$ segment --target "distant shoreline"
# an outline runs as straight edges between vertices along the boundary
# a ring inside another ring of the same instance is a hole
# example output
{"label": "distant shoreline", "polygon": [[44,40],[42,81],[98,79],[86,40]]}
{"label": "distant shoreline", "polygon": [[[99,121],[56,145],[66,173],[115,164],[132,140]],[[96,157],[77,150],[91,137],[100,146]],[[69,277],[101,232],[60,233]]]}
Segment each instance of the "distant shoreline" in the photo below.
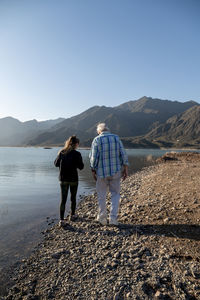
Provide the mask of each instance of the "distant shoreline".
{"label": "distant shoreline", "polygon": [[[199,148],[187,147],[182,147],[178,148],[174,147],[154,147],[156,148],[148,147],[125,147],[125,149],[129,150],[140,150],[138,149],[147,150],[162,150],[179,151],[200,151],[200,146]],[[56,148],[61,148],[65,145],[61,145],[43,146],[37,145],[35,146],[0,146],[0,148],[42,148],[46,150],[48,150]],[[92,148],[90,147],[83,147],[81,146],[77,149],[82,150],[89,150]]]}

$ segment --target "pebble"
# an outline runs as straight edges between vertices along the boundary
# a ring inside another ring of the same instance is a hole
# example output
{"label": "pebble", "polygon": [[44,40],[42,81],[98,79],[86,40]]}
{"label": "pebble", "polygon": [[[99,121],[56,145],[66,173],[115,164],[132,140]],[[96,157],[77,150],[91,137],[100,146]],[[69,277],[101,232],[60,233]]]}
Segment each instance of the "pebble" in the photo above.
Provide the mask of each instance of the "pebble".
{"label": "pebble", "polygon": [[[96,299],[100,300],[110,299],[114,300],[129,299],[200,299],[200,291],[199,287],[200,269],[198,258],[200,250],[199,240],[200,232],[199,228],[191,227],[199,218],[197,208],[187,208],[187,192],[191,199],[193,189],[200,192],[198,179],[200,175],[200,164],[195,161],[195,168],[191,168],[191,162],[184,164],[177,162],[164,163],[161,167],[157,165],[145,168],[140,172],[132,175],[123,182],[121,187],[122,198],[119,213],[119,227],[100,226],[95,220],[97,212],[97,202],[96,193],[90,196],[83,196],[77,211],[79,218],[74,222],[69,222],[69,227],[65,229],[59,228],[58,223],[47,231],[48,237],[44,237],[44,242],[39,245],[34,253],[17,267],[11,275],[15,278],[15,284],[9,288],[8,293],[0,299],[14,300],[23,299]],[[184,197],[184,201],[180,199],[175,201],[171,192],[173,187],[177,189],[176,194]],[[185,183],[183,178],[191,178],[191,172],[196,172],[191,185]],[[190,199],[192,203],[196,205],[197,194],[194,194],[195,200]],[[185,203],[183,207],[179,206],[181,202]],[[172,181],[172,174],[176,177]],[[191,240],[190,234],[194,234]],[[183,214],[184,210],[187,217]]]}

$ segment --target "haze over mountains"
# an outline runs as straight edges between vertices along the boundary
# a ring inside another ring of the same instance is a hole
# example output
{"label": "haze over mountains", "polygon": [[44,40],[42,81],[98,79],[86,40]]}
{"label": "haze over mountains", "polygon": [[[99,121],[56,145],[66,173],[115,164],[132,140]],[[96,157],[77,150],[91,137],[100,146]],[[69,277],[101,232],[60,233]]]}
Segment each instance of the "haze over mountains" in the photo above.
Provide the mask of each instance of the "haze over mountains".
{"label": "haze over mountains", "polygon": [[81,146],[90,146],[93,138],[96,134],[96,125],[100,122],[106,122],[112,132],[118,134],[122,139],[126,147],[199,147],[200,143],[199,132],[200,134],[200,106],[197,102],[189,101],[184,103],[176,101],[153,99],[149,97],[143,97],[137,100],[127,102],[115,107],[97,106],[92,107],[80,114],[67,119],[50,120],[42,122],[38,122],[34,120],[26,122],[21,122],[11,117],[0,119],[0,146],[48,146],[63,145],[64,141],[72,134],[76,134],[81,139]]}
{"label": "haze over mountains", "polygon": [[42,132],[47,130],[51,128],[51,127],[64,120],[63,118],[59,118],[55,120],[51,120],[38,122],[37,120],[33,120],[25,122],[21,122],[18,120],[14,118],[10,117],[0,118],[0,146],[19,146],[26,145],[28,140],[32,137],[36,136]]}

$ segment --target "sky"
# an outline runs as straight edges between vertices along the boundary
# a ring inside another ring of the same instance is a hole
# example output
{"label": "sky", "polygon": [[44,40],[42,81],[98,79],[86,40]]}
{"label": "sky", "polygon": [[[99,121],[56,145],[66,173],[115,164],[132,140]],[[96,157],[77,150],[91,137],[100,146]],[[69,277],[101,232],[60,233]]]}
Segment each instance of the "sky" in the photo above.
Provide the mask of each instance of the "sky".
{"label": "sky", "polygon": [[130,100],[136,100],[144,96],[182,102],[193,100],[200,104],[200,0],[194,0],[0,0],[0,118],[11,116],[22,121],[34,119],[40,120],[55,119],[61,117],[67,118],[78,114],[95,105],[116,106]]}

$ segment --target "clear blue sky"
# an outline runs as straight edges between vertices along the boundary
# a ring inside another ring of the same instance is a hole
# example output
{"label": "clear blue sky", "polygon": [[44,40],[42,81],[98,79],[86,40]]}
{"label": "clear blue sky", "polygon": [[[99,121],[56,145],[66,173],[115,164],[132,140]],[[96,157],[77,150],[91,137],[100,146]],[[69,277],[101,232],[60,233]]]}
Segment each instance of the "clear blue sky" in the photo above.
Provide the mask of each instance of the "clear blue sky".
{"label": "clear blue sky", "polygon": [[157,98],[181,101],[194,100],[200,103],[200,0],[22,0],[0,0],[0,117],[13,116],[23,121],[33,119],[42,120],[73,116],[95,105],[115,106],[130,100],[135,100],[145,95]]}

